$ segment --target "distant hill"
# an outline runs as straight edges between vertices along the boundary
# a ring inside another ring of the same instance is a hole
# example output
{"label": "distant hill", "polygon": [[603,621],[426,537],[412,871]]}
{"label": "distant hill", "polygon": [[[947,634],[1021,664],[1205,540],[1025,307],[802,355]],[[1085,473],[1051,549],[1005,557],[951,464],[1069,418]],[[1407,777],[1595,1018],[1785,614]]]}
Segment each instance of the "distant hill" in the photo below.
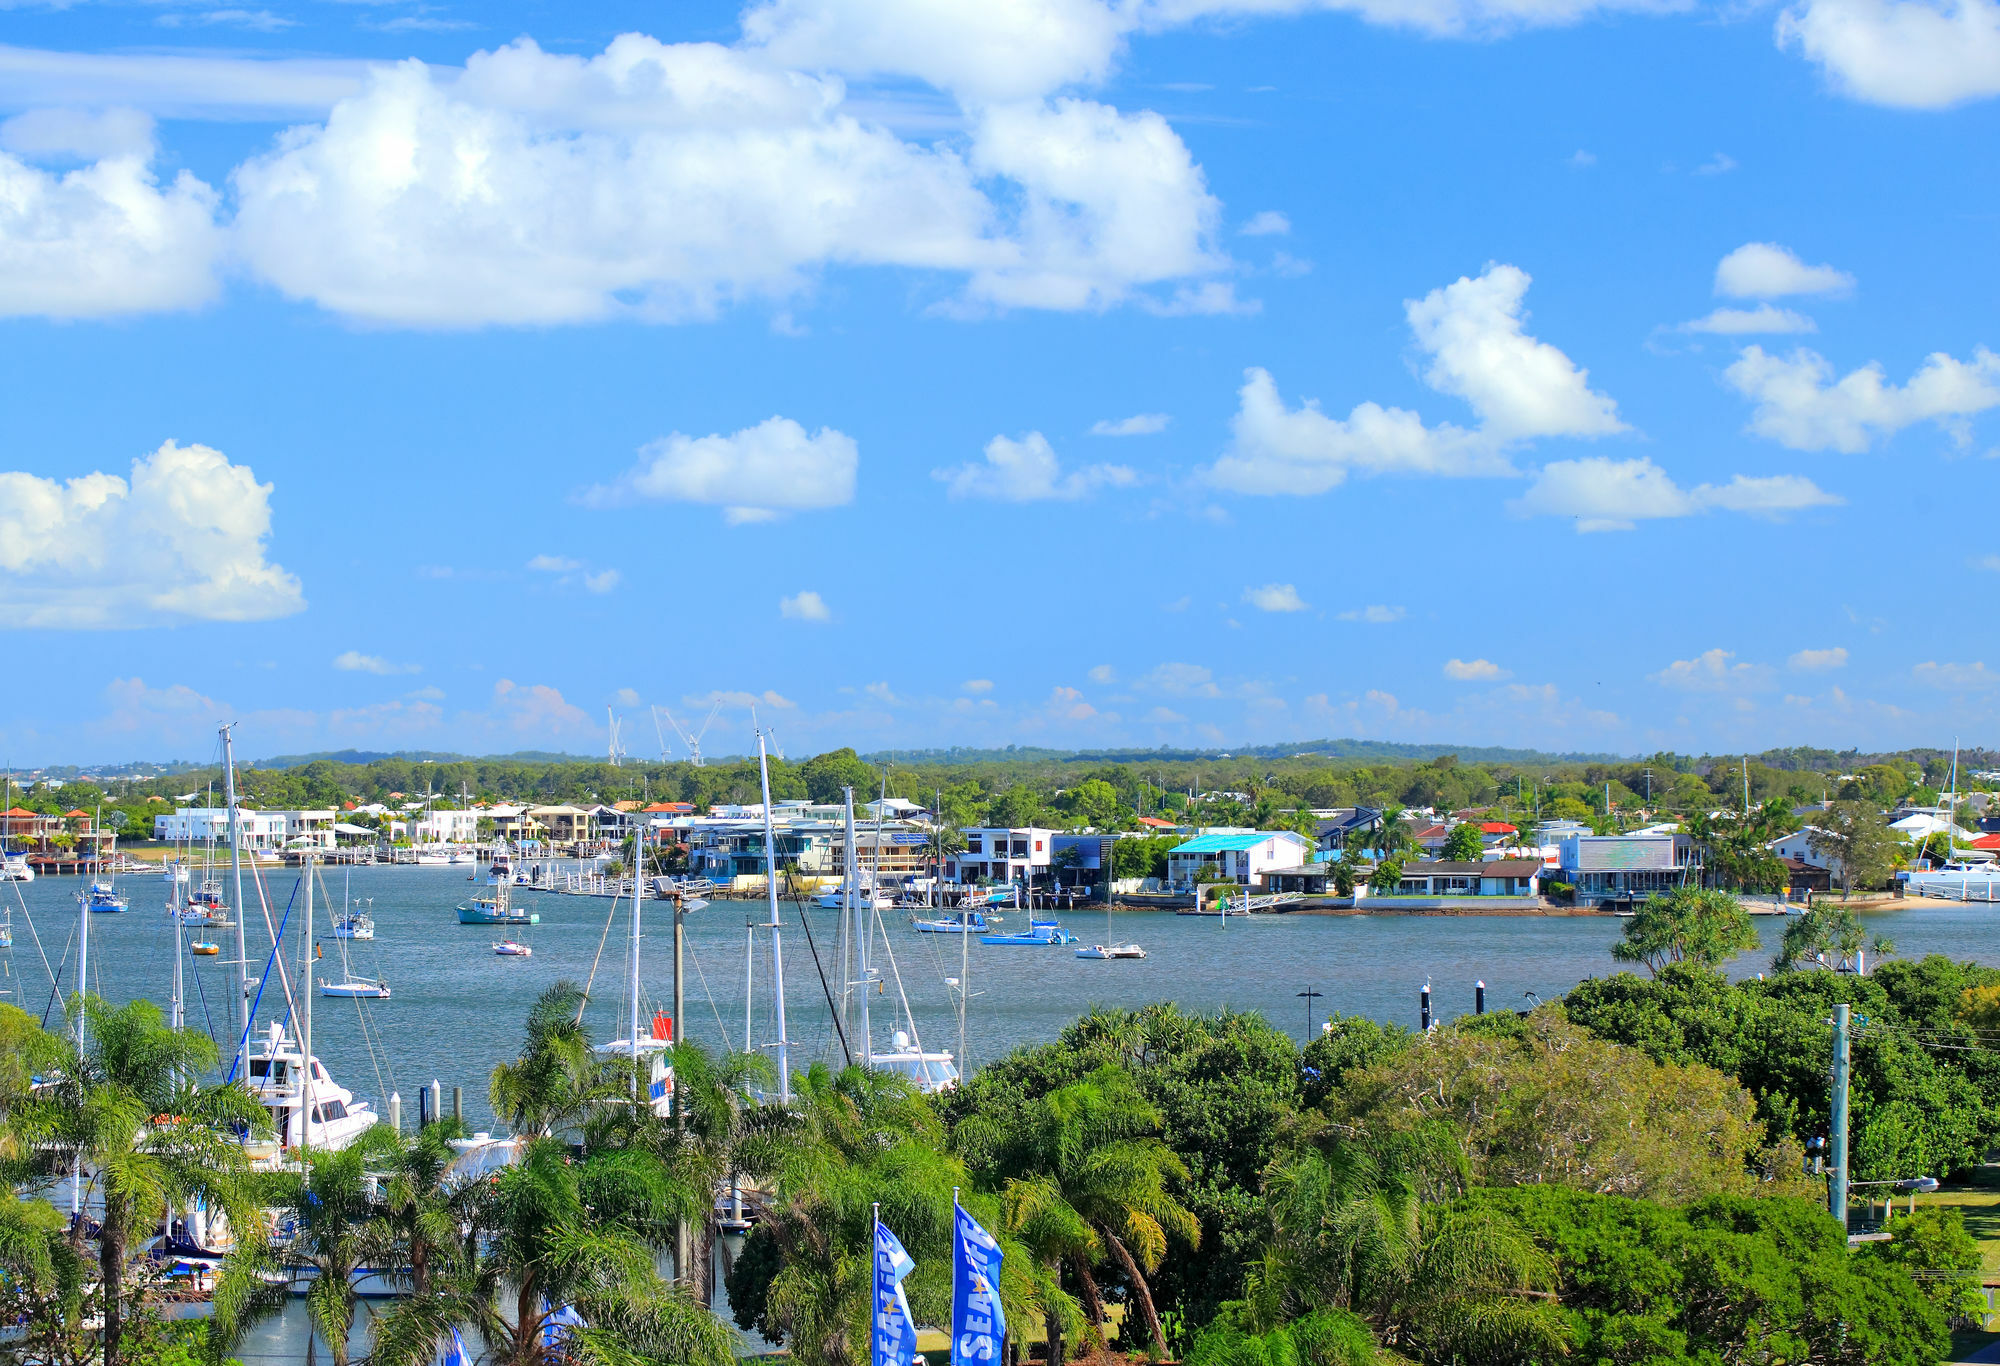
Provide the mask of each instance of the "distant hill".
{"label": "distant hill", "polygon": [[476,756],[453,752],[429,751],[406,751],[386,752],[351,750],[275,756],[247,762],[249,767],[264,769],[290,769],[321,761],[354,765],[362,765],[385,760],[437,763],[466,762],[481,760],[509,760],[534,763],[594,762],[596,757],[545,751],[520,751],[502,755]]}
{"label": "distant hill", "polygon": [[1404,743],[1351,739],[1323,739],[1311,741],[1226,749],[1139,749],[1065,750],[1034,748],[976,749],[964,748],[880,751],[862,756],[866,762],[916,765],[1006,762],[1097,763],[1192,762],[1230,758],[1280,758],[1313,757],[1348,760],[1371,759],[1409,763],[1453,755],[1463,762],[1520,764],[1614,762],[1633,757],[1599,752],[1550,752],[1499,747]]}

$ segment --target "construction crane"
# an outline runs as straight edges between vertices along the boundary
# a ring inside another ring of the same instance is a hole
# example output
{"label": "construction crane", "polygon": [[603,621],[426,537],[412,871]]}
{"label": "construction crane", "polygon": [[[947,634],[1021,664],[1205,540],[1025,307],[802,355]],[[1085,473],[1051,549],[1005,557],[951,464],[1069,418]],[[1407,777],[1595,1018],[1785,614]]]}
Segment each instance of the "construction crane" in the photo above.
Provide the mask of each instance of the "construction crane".
{"label": "construction crane", "polygon": [[698,768],[705,766],[700,746],[702,738],[718,713],[722,704],[721,699],[717,699],[699,731],[690,734],[665,706],[659,709],[676,731],[689,753],[692,766]]}

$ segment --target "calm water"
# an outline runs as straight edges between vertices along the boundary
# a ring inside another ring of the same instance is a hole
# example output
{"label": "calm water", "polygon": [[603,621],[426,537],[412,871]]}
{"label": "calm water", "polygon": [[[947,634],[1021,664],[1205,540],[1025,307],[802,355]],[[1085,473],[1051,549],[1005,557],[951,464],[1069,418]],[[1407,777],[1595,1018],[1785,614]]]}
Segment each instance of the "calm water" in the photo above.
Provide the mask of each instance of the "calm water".
{"label": "calm water", "polygon": [[[1137,912],[1077,912],[1063,918],[1087,945],[1109,936],[1143,944],[1147,960],[1079,961],[1070,949],[970,945],[968,1059],[974,1068],[1024,1043],[1048,1040],[1091,1005],[1131,1006],[1168,999],[1189,1010],[1256,1009],[1298,1039],[1308,1028],[1303,990],[1316,989],[1315,1018],[1334,1010],[1415,1026],[1419,987],[1429,978],[1439,1019],[1471,1011],[1474,979],[1485,979],[1489,1009],[1515,1008],[1615,969],[1608,951],[1621,929],[1615,918],[1286,916],[1244,922]],[[463,1087],[467,1121],[495,1129],[484,1087],[491,1066],[517,1050],[523,1016],[537,994],[558,979],[596,980],[588,1018],[602,1040],[622,1034],[630,936],[629,907],[599,899],[521,892],[542,923],[513,930],[535,953],[527,960],[494,957],[495,927],[459,926],[453,908],[472,891],[463,868],[380,867],[328,872],[325,885],[336,905],[348,895],[376,920],[376,940],[346,945],[354,975],[389,981],[390,1001],[314,1000],[315,1050],[339,1082],[384,1110],[390,1091],[402,1093],[406,1125],[415,1121],[417,1090],[432,1080]],[[687,1037],[710,1046],[744,1047],[747,920],[764,918],[763,902],[718,901],[688,918]],[[90,917],[92,987],[111,999],[168,999],[174,930],[163,912],[165,882],[149,874],[119,879],[134,906],[127,914]],[[14,910],[14,950],[0,955],[8,998],[39,1016],[51,1004],[51,967],[66,995],[75,982],[76,878],[0,886]],[[811,946],[815,943],[835,994],[838,912],[782,905],[784,969],[793,1068],[841,1057]],[[945,978],[961,970],[957,936],[920,934],[886,911],[890,946],[924,1046],[957,1049],[955,1004]],[[1921,905],[1870,918],[1906,958],[1934,952],[2000,966],[1993,908]],[[651,904],[641,956],[643,1011],[671,1008],[671,919]],[[212,1029],[227,1054],[228,1007],[217,959],[187,959],[189,1023]],[[756,934],[751,1041],[765,1051],[775,1043],[769,933]],[[301,1359],[304,1321],[294,1312],[246,1345],[245,1361]],[[905,1024],[894,976],[877,950],[888,984],[875,1005],[876,1039]],[[264,872],[274,926],[295,890],[296,871]],[[325,958],[313,975],[339,976],[341,943],[326,936],[324,902],[314,909]],[[250,956],[260,972],[272,942],[251,895]],[[273,972],[257,1018],[282,1019],[286,1002]],[[1737,960],[1734,975],[1751,975],[1768,965],[1769,949]],[[302,901],[283,937],[296,970]],[[1757,919],[1767,943],[1782,931],[1776,919]],[[231,955],[234,931],[207,932]]]}

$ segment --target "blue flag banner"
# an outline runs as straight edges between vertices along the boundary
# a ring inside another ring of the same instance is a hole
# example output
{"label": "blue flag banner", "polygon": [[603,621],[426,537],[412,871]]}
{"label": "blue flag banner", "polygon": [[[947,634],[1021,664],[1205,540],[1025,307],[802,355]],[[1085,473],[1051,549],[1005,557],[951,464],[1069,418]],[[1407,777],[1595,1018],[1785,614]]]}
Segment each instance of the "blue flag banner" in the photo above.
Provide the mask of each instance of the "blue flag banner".
{"label": "blue flag banner", "polygon": [[1002,1253],[996,1240],[961,1207],[955,1206],[953,1296],[953,1324],[951,1354],[952,1366],[986,1366],[998,1362],[1007,1327],[999,1293]]}
{"label": "blue flag banner", "polygon": [[914,1262],[894,1234],[877,1220],[875,1224],[872,1366],[912,1366],[915,1357],[916,1331],[901,1283],[914,1267]]}
{"label": "blue flag banner", "polygon": [[472,1358],[466,1348],[459,1331],[455,1327],[451,1333],[451,1340],[449,1346],[442,1348],[438,1358],[439,1366],[472,1366]]}

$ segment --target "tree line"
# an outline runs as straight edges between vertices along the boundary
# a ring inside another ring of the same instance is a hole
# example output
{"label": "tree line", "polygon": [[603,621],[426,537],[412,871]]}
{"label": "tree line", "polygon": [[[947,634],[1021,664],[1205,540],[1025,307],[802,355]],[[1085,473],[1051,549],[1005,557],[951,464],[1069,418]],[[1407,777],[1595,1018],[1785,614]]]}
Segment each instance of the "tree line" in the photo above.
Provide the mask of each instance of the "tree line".
{"label": "tree line", "polygon": [[[1088,1012],[1048,1043],[1024,1047],[938,1097],[864,1068],[808,1067],[780,1106],[769,1060],[674,1045],[676,1117],[638,1105],[630,1063],[598,1054],[575,985],[556,984],[528,1012],[517,1053],[489,1081],[493,1107],[523,1144],[514,1164],[474,1181],[457,1176],[448,1119],[408,1136],[379,1126],[353,1148],[306,1154],[293,1171],[252,1172],[235,1133],[263,1122],[250,1093],[217,1079],[213,1044],[164,1025],[154,1005],[75,999],[57,1031],[0,1006],[0,1154],[12,1192],[0,1206],[0,1319],[24,1330],[0,1341],[0,1362],[219,1364],[301,1277],[310,1317],[336,1360],[419,1366],[456,1330],[485,1361],[517,1366],[606,1361],[724,1366],[733,1352],[707,1269],[719,1261],[735,1322],[811,1366],[858,1366],[866,1358],[873,1207],[918,1260],[905,1288],[920,1323],[948,1321],[952,1192],[1003,1244],[1011,1358],[1061,1363],[1104,1346],[1210,1366],[1781,1361],[1929,1366],[1977,1310],[1978,1246],[1946,1208],[1894,1220],[1890,1240],[1850,1251],[1805,1160],[1806,1141],[1826,1132],[1831,1004],[1845,1000],[1865,1022],[1853,1043],[1853,1178],[1874,1181],[1969,1171],[2000,1138],[2000,971],[1933,957],[1852,971],[1858,928],[1836,908],[1793,924],[1765,978],[1730,983],[1717,968],[1755,944],[1740,906],[1716,891],[1685,891],[1630,922],[1615,956],[1637,970],[1588,981],[1538,1009],[1463,1018],[1425,1034],[1337,1014],[1302,1048],[1257,1013],[1188,1014],[1171,1005]],[[170,1282],[143,1245],[195,1197],[228,1214],[239,1235],[205,1320],[169,1319]],[[351,1273],[387,1267],[403,1294],[363,1325]],[[721,1238],[716,1195],[735,1185],[758,1215],[739,1249]],[[90,1220],[72,1225],[47,1199],[77,1167],[88,1175]]]}

